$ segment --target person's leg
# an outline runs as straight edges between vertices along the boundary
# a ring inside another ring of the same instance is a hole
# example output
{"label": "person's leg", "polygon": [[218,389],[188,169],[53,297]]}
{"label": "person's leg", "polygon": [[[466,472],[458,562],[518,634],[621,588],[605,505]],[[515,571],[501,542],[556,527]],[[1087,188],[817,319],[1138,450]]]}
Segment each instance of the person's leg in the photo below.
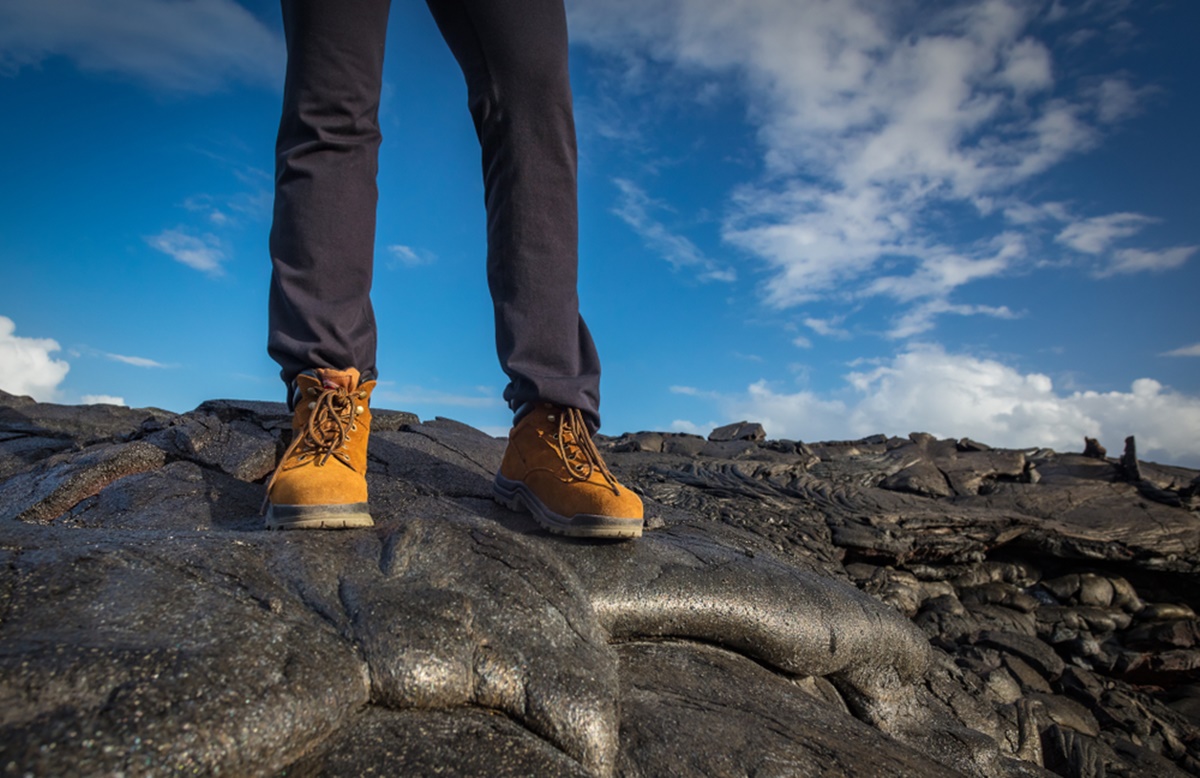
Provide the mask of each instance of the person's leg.
{"label": "person's leg", "polygon": [[270,291],[268,352],[281,365],[281,377],[291,387],[300,372],[315,368],[357,368],[366,380],[375,376],[376,329],[370,298],[374,254],[377,161],[380,138],[378,114],[389,0],[281,0],[288,55],[282,114],[278,135],[274,219],[269,240],[273,267]]}
{"label": "person's leg", "polygon": [[528,0],[519,4],[492,0],[426,0],[438,25],[461,67],[467,82],[469,107],[481,145],[487,216],[488,280],[494,306],[498,357],[510,381],[503,395],[515,412],[541,401],[579,408],[593,432],[599,425],[599,359],[589,331],[579,313],[577,286],[578,238],[576,176],[576,141],[567,59],[567,27],[562,0]]}
{"label": "person's leg", "polygon": [[374,389],[376,333],[370,296],[374,254],[377,158],[380,141],[378,111],[389,0],[281,0],[289,60],[277,146],[275,208],[270,243],[273,271],[270,291],[268,352],[279,363],[293,409],[292,441],[266,487],[266,527],[280,529],[371,527],[366,480],[370,393]]}
{"label": "person's leg", "polygon": [[576,536],[622,538],[641,536],[643,511],[639,498],[619,483],[603,461],[590,436],[599,426],[599,361],[593,341],[579,313],[577,289],[577,241],[576,150],[572,101],[568,74],[566,20],[562,0],[528,0],[519,4],[492,0],[426,0],[466,76],[470,109],[482,149],[488,233],[488,278],[495,310],[497,351],[510,381],[504,396],[518,416],[493,486],[496,499],[513,509],[527,509],[540,524],[554,532]]}

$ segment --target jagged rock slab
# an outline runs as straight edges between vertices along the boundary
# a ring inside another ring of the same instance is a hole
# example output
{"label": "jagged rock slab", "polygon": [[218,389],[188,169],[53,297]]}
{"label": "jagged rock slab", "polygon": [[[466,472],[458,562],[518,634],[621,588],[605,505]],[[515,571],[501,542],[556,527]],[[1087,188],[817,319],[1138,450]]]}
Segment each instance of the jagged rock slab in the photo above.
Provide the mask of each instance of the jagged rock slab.
{"label": "jagged rock slab", "polygon": [[8,479],[0,488],[0,521],[13,520],[43,524],[49,523],[99,492],[110,483],[129,476],[154,470],[166,463],[166,453],[158,447],[142,440],[129,444],[101,443],[78,452],[58,454],[47,459],[34,468]]}
{"label": "jagged rock slab", "polygon": [[0,434],[5,440],[23,435],[68,440],[80,445],[127,439],[146,427],[151,427],[177,416],[169,412],[153,408],[134,409],[106,404],[79,406],[39,403],[27,397],[15,396],[0,390]]}

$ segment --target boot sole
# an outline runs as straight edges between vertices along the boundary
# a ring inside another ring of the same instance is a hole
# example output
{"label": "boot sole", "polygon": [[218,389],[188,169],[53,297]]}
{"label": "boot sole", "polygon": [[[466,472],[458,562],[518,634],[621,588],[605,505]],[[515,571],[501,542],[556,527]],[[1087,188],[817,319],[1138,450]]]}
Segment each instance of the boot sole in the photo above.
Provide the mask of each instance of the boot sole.
{"label": "boot sole", "polygon": [[368,511],[368,503],[338,505],[270,505],[266,514],[265,521],[266,528],[270,530],[320,529],[345,529],[373,527],[374,523]]}
{"label": "boot sole", "polygon": [[614,517],[589,514],[578,514],[569,518],[551,511],[523,482],[510,480],[497,473],[493,486],[493,494],[496,501],[511,510],[529,513],[539,525],[553,533],[571,537],[589,538],[630,539],[641,537],[643,532],[643,519]]}

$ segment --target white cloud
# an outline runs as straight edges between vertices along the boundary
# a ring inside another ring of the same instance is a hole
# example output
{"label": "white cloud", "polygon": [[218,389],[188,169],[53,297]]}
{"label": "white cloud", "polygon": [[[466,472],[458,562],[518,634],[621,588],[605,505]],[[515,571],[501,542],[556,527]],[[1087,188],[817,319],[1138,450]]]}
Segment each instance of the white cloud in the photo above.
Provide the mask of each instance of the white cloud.
{"label": "white cloud", "polygon": [[1056,241],[1082,253],[1106,257],[1102,264],[1093,270],[1093,275],[1101,277],[1150,271],[1159,272],[1180,267],[1195,253],[1200,246],[1181,246],[1158,250],[1135,248],[1114,248],[1113,243],[1136,234],[1146,226],[1160,221],[1142,214],[1125,212],[1087,219],[1075,220],[1067,219],[1068,223],[1056,237]]}
{"label": "white cloud", "polygon": [[1064,228],[1056,237],[1056,241],[1080,252],[1097,255],[1106,252],[1114,241],[1134,235],[1147,225],[1155,222],[1155,219],[1136,213],[1115,213],[1073,222]]}
{"label": "white cloud", "polygon": [[1033,39],[1025,38],[1012,46],[1004,55],[1003,69],[998,74],[999,80],[1013,89],[1017,94],[1022,95],[1039,92],[1053,86],[1052,60],[1050,53],[1044,45]]}
{"label": "white cloud", "polygon": [[865,287],[868,294],[885,294],[903,302],[932,298],[943,298],[955,289],[970,282],[1003,274],[1025,254],[1024,241],[1019,237],[1007,232],[994,239],[995,251],[973,257],[940,249],[932,249],[923,257],[915,271],[907,275],[881,275]]}
{"label": "white cloud", "polygon": [[111,353],[106,353],[105,356],[109,359],[133,366],[147,368],[167,368],[172,366],[148,358],[135,356],[130,356]]}
{"label": "white cloud", "polygon": [[83,70],[128,76],[160,89],[193,92],[212,92],[233,81],[281,89],[286,52],[282,39],[242,6],[232,0],[209,0],[186,2],[159,0],[3,0],[0,4],[0,75],[11,74],[53,56],[67,57]]}
{"label": "white cloud", "polygon": [[838,439],[846,436],[847,407],[843,400],[824,398],[811,391],[782,394],[773,391],[765,380],[749,385],[744,395],[724,397],[721,404],[725,415],[729,420],[744,419],[760,422],[772,437],[803,438],[807,440]]}
{"label": "white cloud", "polygon": [[1128,274],[1146,271],[1159,272],[1180,267],[1195,253],[1200,246],[1183,246],[1157,251],[1132,248],[1114,251],[1113,259],[1108,266],[1098,271],[1097,275],[1102,277],[1120,274]]}
{"label": "white cloud", "polygon": [[223,275],[221,264],[227,258],[218,238],[210,234],[199,237],[188,234],[181,229],[169,229],[153,236],[148,236],[144,239],[152,247],[166,254],[176,261],[212,276]]}
{"label": "white cloud", "polygon": [[729,282],[737,278],[733,270],[720,265],[706,256],[691,240],[672,231],[651,215],[651,209],[664,208],[662,204],[654,202],[637,184],[625,179],[613,179],[621,194],[614,213],[627,223],[645,242],[649,248],[658,253],[676,269],[687,268],[697,270],[699,280],[711,280]]}
{"label": "white cloud", "polygon": [[855,438],[879,432],[900,435],[919,430],[945,438],[970,437],[994,445],[1019,448],[1041,446],[1067,451],[1079,450],[1086,435],[1118,447],[1126,435],[1136,435],[1141,457],[1180,464],[1200,464],[1200,397],[1171,390],[1151,378],[1138,379],[1127,392],[1056,391],[1048,375],[1021,372],[996,360],[948,353],[935,344],[911,347],[868,370],[850,372],[845,376],[847,389],[826,396],[808,391],[794,393],[778,392],[763,381],[750,385],[744,394],[723,396],[719,403],[726,418],[760,421],[771,436],[814,440]]}
{"label": "white cloud", "polygon": [[724,225],[722,237],[731,244],[762,258],[774,272],[765,285],[767,302],[780,309],[825,297],[844,286],[851,286],[869,275],[885,255],[917,257],[923,249],[905,238],[909,223],[904,217],[885,218],[886,195],[881,188],[869,187],[853,192],[825,192],[813,186],[797,183],[778,193],[751,186],[744,187],[734,195],[734,216]]}
{"label": "white cloud", "polygon": [[1036,205],[1018,200],[1012,200],[1004,204],[1002,210],[1003,215],[1008,222],[1020,226],[1026,226],[1036,224],[1051,219],[1056,219],[1060,221],[1070,221],[1066,204],[1055,202],[1041,203]]}
{"label": "white cloud", "polygon": [[716,392],[708,390],[703,390],[695,387],[675,385],[669,387],[670,393],[687,396],[714,399],[718,399],[722,396]]}
{"label": "white cloud", "polygon": [[[1017,188],[1068,158],[1093,149],[1102,139],[1101,129],[1136,112],[1147,89],[1133,86],[1127,77],[1091,73],[1059,78],[1051,49],[1037,36],[1061,33],[1062,25],[1110,24],[1123,8],[1090,2],[1067,9],[1024,0],[954,0],[914,13],[911,4],[871,0],[596,0],[571,6],[573,39],[615,56],[633,92],[665,69],[706,82],[715,74],[742,85],[749,119],[757,126],[764,175],[735,189],[722,229],[722,239],[763,262],[770,271],[763,288],[767,303],[779,309],[818,300],[853,301],[872,294],[893,297],[932,327],[930,300],[957,314],[1004,312],[1004,305],[954,306],[949,300],[959,286],[1042,266],[1027,237],[1001,232],[981,218],[1000,204],[1010,222],[1026,225],[1064,216],[1061,203],[1017,203]],[[1134,213],[1115,223],[1105,217],[1065,230],[1060,240],[1074,247],[1104,245],[1150,220]],[[670,254],[694,262],[693,247],[682,235],[669,235]],[[976,237],[953,238],[940,228],[949,215],[958,234]],[[646,221],[623,203],[630,224]]]}
{"label": "white cloud", "polygon": [[936,318],[941,315],[949,314],[962,316],[983,315],[1001,319],[1014,319],[1018,316],[1006,306],[997,306],[954,304],[942,299],[936,299],[915,306],[895,320],[892,327],[887,333],[887,337],[893,339],[908,338],[928,331],[934,328]]}
{"label": "white cloud", "polygon": [[818,334],[827,337],[832,337],[842,339],[850,337],[850,333],[839,326],[845,318],[840,316],[827,319],[823,319],[814,317],[808,317],[804,319],[803,324]]}
{"label": "white cloud", "polygon": [[1139,89],[1132,86],[1125,78],[1109,78],[1102,81],[1096,91],[1098,118],[1105,123],[1114,123],[1135,115],[1139,112],[1146,97],[1155,92],[1153,88],[1147,87]]}
{"label": "white cloud", "polygon": [[1183,347],[1159,354],[1160,356],[1183,357],[1200,357],[1200,342],[1189,346]]}
{"label": "white cloud", "polygon": [[1014,199],[1004,202],[1002,213],[1005,219],[1011,223],[1022,227],[1051,220],[1056,220],[1060,222],[1069,222],[1074,219],[1067,204],[1062,202],[1049,202],[1033,204]]}
{"label": "white cloud", "polygon": [[15,335],[15,322],[4,316],[0,316],[0,389],[15,395],[28,395],[39,401],[50,401],[56,399],[59,385],[71,369],[66,361],[54,358],[50,355],[62,349],[55,340],[47,338],[30,338]]}
{"label": "white cloud", "polygon": [[424,250],[418,250],[403,244],[394,244],[387,247],[389,257],[388,266],[394,268],[398,266],[410,268],[433,264],[437,259],[434,253]]}
{"label": "white cloud", "polygon": [[80,396],[80,404],[90,405],[93,404],[104,404],[122,406],[128,406],[123,397],[100,394],[88,394]]}

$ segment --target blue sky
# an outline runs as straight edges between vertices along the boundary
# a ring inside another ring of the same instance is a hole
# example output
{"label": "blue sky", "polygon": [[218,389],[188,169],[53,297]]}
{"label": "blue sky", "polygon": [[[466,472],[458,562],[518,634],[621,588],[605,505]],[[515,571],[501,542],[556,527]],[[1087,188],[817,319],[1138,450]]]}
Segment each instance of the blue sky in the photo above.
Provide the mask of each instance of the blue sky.
{"label": "blue sky", "polygon": [[[707,432],[713,425],[746,418],[763,422],[773,436],[815,440],[920,430],[1003,445],[1078,449],[1087,433],[1116,451],[1134,433],[1145,457],[1200,466],[1200,240],[1199,65],[1193,41],[1200,19],[1197,3],[1112,0],[574,0],[568,3],[580,154],[581,299],[603,359],[604,432],[650,429]],[[0,145],[0,388],[58,402],[110,401],[184,411],[211,397],[281,399],[281,384],[264,348],[273,153],[284,61],[277,4],[255,0],[0,0]],[[501,435],[507,424],[483,267],[484,227],[478,156],[460,73],[422,3],[393,4],[385,76],[375,303],[380,326],[380,406],[457,418]]]}

